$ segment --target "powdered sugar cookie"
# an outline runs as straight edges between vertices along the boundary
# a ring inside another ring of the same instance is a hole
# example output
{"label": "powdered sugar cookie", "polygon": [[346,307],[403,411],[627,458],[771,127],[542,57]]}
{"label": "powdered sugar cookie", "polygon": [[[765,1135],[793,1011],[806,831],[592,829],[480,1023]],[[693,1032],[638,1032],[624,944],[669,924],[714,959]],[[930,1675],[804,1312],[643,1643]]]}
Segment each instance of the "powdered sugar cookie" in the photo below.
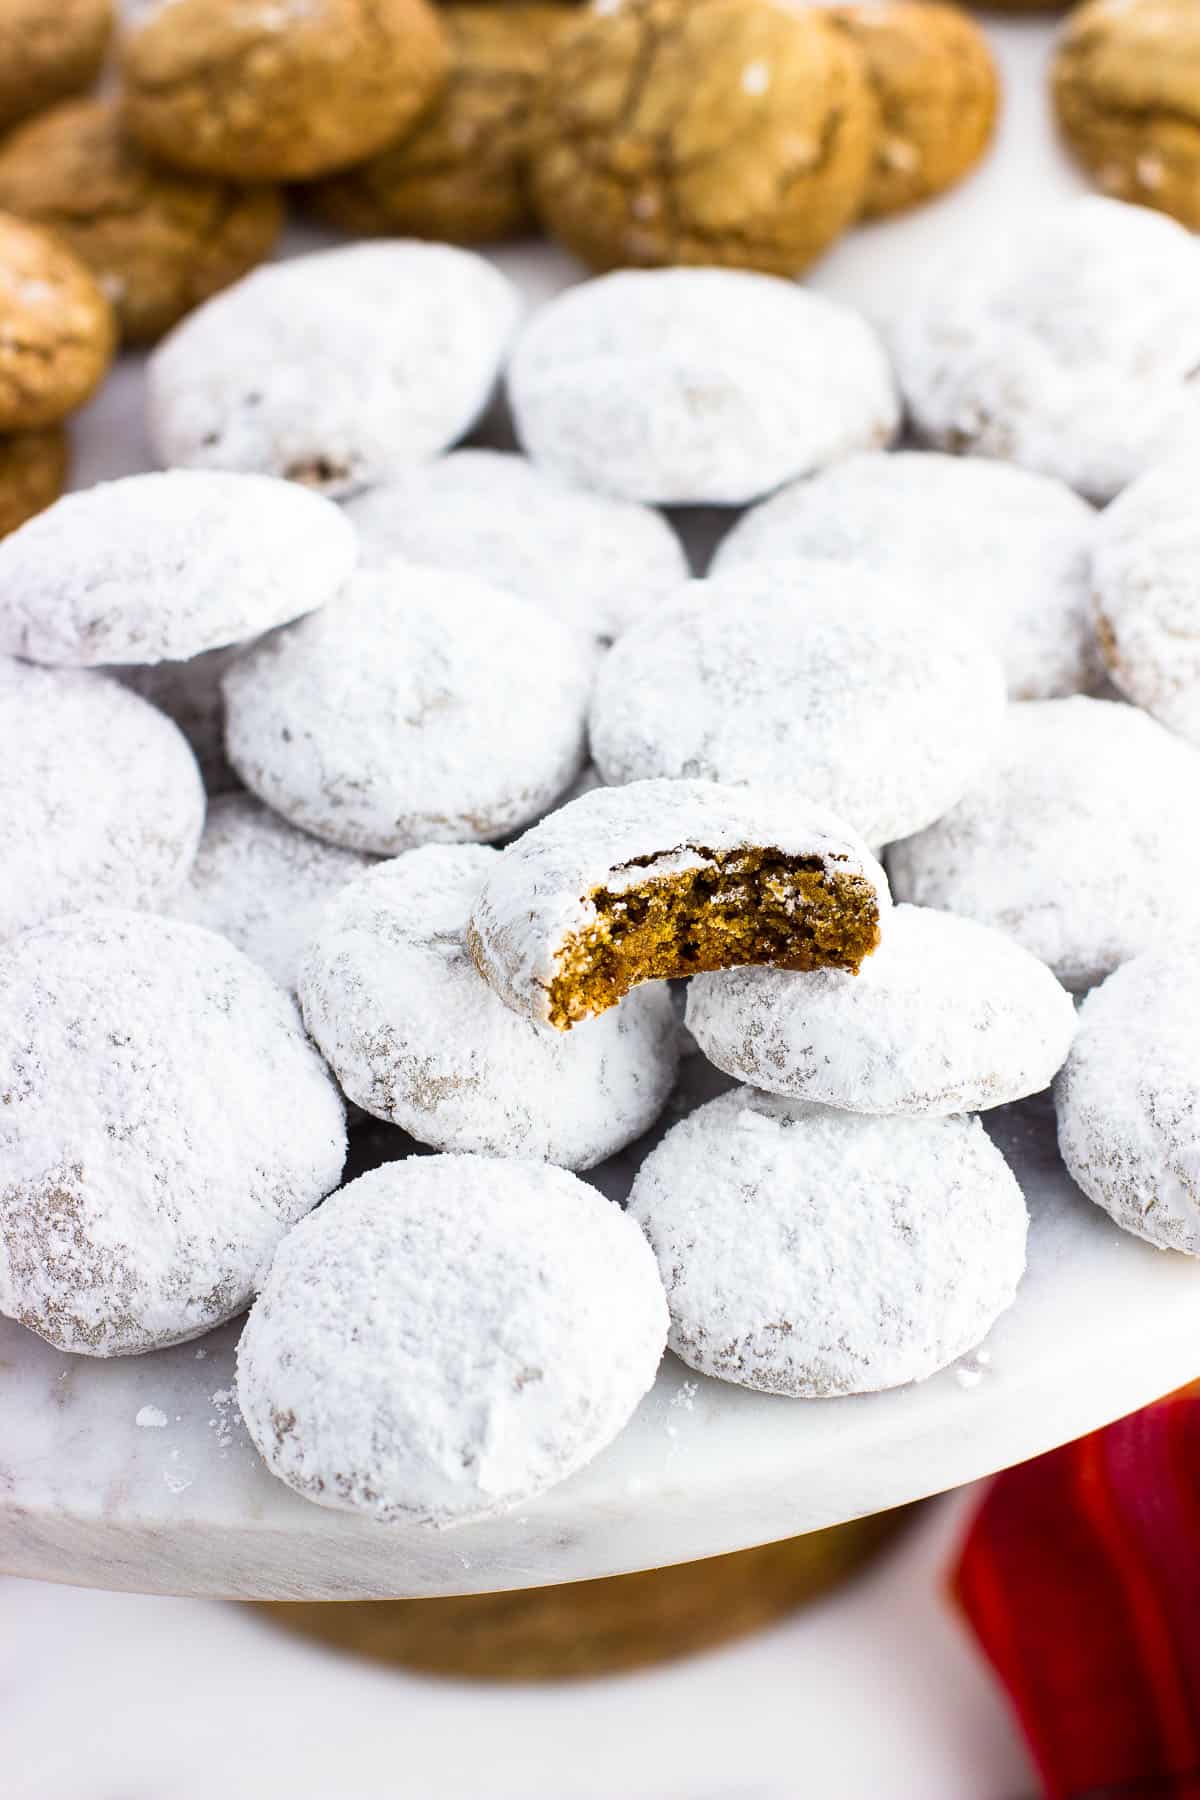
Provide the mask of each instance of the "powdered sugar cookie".
{"label": "powdered sugar cookie", "polygon": [[898,430],[898,406],[888,360],[872,328],[853,310],[781,279],[737,270],[692,268],[618,272],[571,288],[542,308],[519,339],[509,367],[508,386],[519,438],[532,458],[573,482],[624,498],[661,503],[742,504],[855,450],[886,444]]}
{"label": "powdered sugar cookie", "polygon": [[106,671],[174,720],[194,752],[208,793],[215,796],[236,789],[241,785],[226,756],[224,740],[225,716],[221,682],[227,670],[249,646],[234,643],[183,661],[113,665]]}
{"label": "powdered sugar cookie", "polygon": [[686,1021],[705,1055],[720,1068],[761,1089],[869,1115],[948,1114],[991,1108],[1047,1088],[1068,1054],[1075,1027],[1075,1006],[1049,970],[1004,934],[953,915],[902,904],[891,913],[879,950],[865,962],[857,978],[832,968],[804,974],[769,968],[745,968],[698,976],[689,986]]}
{"label": "powdered sugar cookie", "polygon": [[1093,510],[1063,483],[1006,464],[930,453],[863,453],[781,491],[744,516],[720,545],[710,572],[723,574],[746,563],[797,557],[828,559],[868,569],[905,584],[943,616],[974,627],[1001,656],[1011,698],[1046,698],[1092,688],[1101,681],[1102,665],[1091,615],[1088,563],[1095,523]]}
{"label": "powdered sugar cookie", "polygon": [[351,1183],[285,1239],[238,1348],[238,1396],[248,1429],[272,1473],[312,1501],[383,1520],[444,1526],[492,1516],[543,1492],[591,1460],[621,1429],[654,1379],[666,1338],[666,1307],[653,1258],[639,1231],[617,1206],[567,1172],[544,1164],[469,1156],[435,1156],[388,1164]]}
{"label": "powdered sugar cookie", "polygon": [[568,1036],[519,1016],[504,1005],[476,970],[465,941],[471,909],[501,853],[482,845],[418,848],[356,880],[327,905],[305,956],[300,987],[306,1023],[349,1098],[439,1149],[482,1151],[503,1156],[539,1157],[570,1168],[588,1168],[627,1146],[654,1122],[671,1092],[678,1061],[678,1033],[666,985],[650,984],[635,991],[624,1004]]}
{"label": "powdered sugar cookie", "polygon": [[932,269],[920,295],[899,320],[891,337],[896,369],[914,430],[934,447],[1009,460],[1060,479],[1096,501],[1107,501],[1152,464],[1200,444],[1200,244],[1176,222],[1134,206],[1092,196],[1040,220],[1019,245],[1004,233],[988,247],[974,240]]}
{"label": "powdered sugar cookie", "polygon": [[336,1185],[346,1152],[342,1099],[302,1028],[294,1003],[260,970],[216,934],[149,914],[95,910],[40,926],[0,951],[0,1157],[0,1309],[65,1351],[101,1356],[139,1353],[199,1335],[245,1308],[287,1229]]}
{"label": "powdered sugar cookie", "polygon": [[191,871],[168,907],[171,915],[220,933],[289,992],[296,988],[301,955],[329,899],[372,864],[362,853],[335,847],[296,829],[248,794],[232,794],[213,801]]}
{"label": "powdered sugar cookie", "polygon": [[152,442],[163,463],[276,474],[339,498],[389,479],[410,465],[440,453],[468,430],[486,406],[519,311],[514,286],[482,257],[443,244],[391,241],[353,245],[259,268],[187,317],[156,350],[148,366],[148,421]]}
{"label": "powdered sugar cookie", "polygon": [[1200,747],[1200,522],[1196,510],[1200,465],[1200,453],[1151,471],[1129,487],[1099,519],[1092,563],[1092,579],[1100,641],[1113,682],[1130,698],[1191,743]]}
{"label": "powdered sugar cookie", "polygon": [[456,842],[499,838],[542,814],[577,775],[584,761],[584,721],[593,657],[585,638],[532,606],[471,576],[408,565],[357,574],[334,604],[259,643],[224,677],[229,758],[247,786],[291,822],[333,843],[387,855],[427,842]]}
{"label": "powdered sugar cookie", "polygon": [[829,965],[854,969],[875,949],[890,900],[883,872],[853,831],[830,813],[775,791],[724,787],[705,781],[650,781],[594,790],[552,814],[505,850],[484,882],[471,916],[467,942],[480,971],[513,1010],[563,1030],[612,1006],[639,983],[750,963],[805,969]]}
{"label": "powdered sugar cookie", "polygon": [[520,456],[474,448],[424,465],[351,501],[346,509],[359,533],[363,562],[372,565],[398,557],[428,565],[477,573],[607,643],[689,574],[683,546],[664,518],[648,508],[574,487]]}
{"label": "powdered sugar cookie", "polygon": [[185,740],[171,721],[117,683],[91,672],[46,670],[0,657],[0,841],[3,845],[3,877],[0,881],[0,939],[61,913],[99,905],[156,907],[184,880],[202,830],[205,801],[199,770]]}
{"label": "powdered sugar cookie", "polygon": [[264,477],[178,470],[131,476],[65,496],[0,543],[0,650],[49,664],[85,665],[178,660],[258,634],[321,606],[343,587],[357,559],[354,529],[337,508],[316,495]]}
{"label": "powdered sugar cookie", "polygon": [[686,587],[623,637],[599,669],[590,718],[591,755],[607,783],[656,777],[693,778],[768,786],[831,808],[874,846],[908,834],[935,820],[961,796],[991,754],[1004,709],[1004,676],[996,655],[973,633],[939,617],[881,575],[823,561],[749,564]]}
{"label": "powdered sugar cookie", "polygon": [[978,1344],[1013,1300],[1025,1265],[1027,1213],[1019,1185],[976,1118],[872,1119],[741,1088],[712,1100],[675,1126],[644,1162],[630,1194],[629,1211],[646,1232],[658,1260],[671,1312],[670,1346],[686,1363],[708,1375],[772,1393],[811,1398],[877,1391],[924,1379]]}
{"label": "powdered sugar cookie", "polygon": [[1131,706],[1078,697],[1010,706],[994,761],[951,812],[923,833],[889,848],[888,865],[897,898],[957,912],[1010,933],[1072,989],[1088,988],[1162,935],[1200,926],[1200,836],[1196,829],[1200,755]]}
{"label": "powdered sugar cookie", "polygon": [[1125,1229],[1158,1246],[1200,1256],[1200,936],[1192,942],[1147,952],[1118,969],[1082,1003],[1075,1047],[1056,1085],[1059,1145],[1070,1174],[1087,1195]]}

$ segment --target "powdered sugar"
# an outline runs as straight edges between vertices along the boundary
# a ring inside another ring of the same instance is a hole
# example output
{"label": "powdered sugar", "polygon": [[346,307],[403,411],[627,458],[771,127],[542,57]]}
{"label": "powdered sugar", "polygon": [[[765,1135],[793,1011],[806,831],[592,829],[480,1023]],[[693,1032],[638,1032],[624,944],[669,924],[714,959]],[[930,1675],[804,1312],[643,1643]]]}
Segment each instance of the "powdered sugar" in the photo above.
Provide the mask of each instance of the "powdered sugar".
{"label": "powdered sugar", "polygon": [[687,587],[623,637],[599,670],[589,723],[593,759],[608,783],[666,776],[764,784],[832,809],[874,846],[908,834],[938,818],[959,798],[991,754],[1004,709],[1004,680],[998,660],[980,638],[915,603],[903,586],[877,574],[825,561],[752,564]]}
{"label": "powdered sugar", "polygon": [[955,915],[902,905],[892,912],[880,947],[855,977],[833,968],[804,973],[750,967],[697,977],[689,986],[687,1022],[703,1051],[717,1066],[762,1089],[865,1114],[951,1114],[1000,1105],[1046,1088],[1066,1058],[1076,1026],[1073,1002],[1046,967],[1002,934]]}
{"label": "powdered sugar", "polygon": [[220,794],[240,786],[224,752],[224,704],[220,683],[226,671],[247,646],[231,644],[183,661],[114,665],[106,671],[170,717],[180,729],[195,754],[208,794]]}
{"label": "powdered sugar", "polygon": [[1024,1269],[1027,1213],[1018,1183],[976,1119],[869,1119],[741,1088],[708,1103],[676,1126],[645,1161],[628,1202],[657,1255],[671,1310],[670,1347],[700,1372],[774,1393],[813,1398],[879,1390],[926,1378],[977,1344],[1011,1303]]}
{"label": "powdered sugar", "polygon": [[343,1105],[289,998],[224,939],[193,926],[138,913],[97,909],[25,933],[0,954],[0,1309],[64,1350],[99,1356],[138,1353],[198,1336],[245,1307],[286,1230],[336,1185],[346,1152]]}
{"label": "powdered sugar", "polygon": [[666,1336],[666,1308],[653,1258],[639,1232],[620,1210],[568,1172],[538,1163],[439,1155],[389,1165],[354,1181],[286,1239],[245,1329],[238,1350],[238,1393],[247,1427],[274,1474],[319,1504],[363,1512],[378,1520],[446,1525],[494,1515],[539,1495],[588,1461],[616,1435],[654,1379]]}

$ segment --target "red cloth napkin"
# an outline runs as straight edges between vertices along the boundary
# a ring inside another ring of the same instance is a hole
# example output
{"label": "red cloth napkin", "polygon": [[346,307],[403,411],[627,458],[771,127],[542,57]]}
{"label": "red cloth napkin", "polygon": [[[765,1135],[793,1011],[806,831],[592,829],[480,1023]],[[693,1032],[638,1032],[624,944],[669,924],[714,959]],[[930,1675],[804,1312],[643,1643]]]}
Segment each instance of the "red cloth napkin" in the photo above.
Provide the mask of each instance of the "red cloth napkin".
{"label": "red cloth napkin", "polygon": [[954,1578],[955,1593],[979,1641],[1011,1697],[1041,1772],[1049,1800],[1200,1800],[1200,1387],[1199,1382],[1116,1424],[999,1476],[989,1488],[969,1531]]}

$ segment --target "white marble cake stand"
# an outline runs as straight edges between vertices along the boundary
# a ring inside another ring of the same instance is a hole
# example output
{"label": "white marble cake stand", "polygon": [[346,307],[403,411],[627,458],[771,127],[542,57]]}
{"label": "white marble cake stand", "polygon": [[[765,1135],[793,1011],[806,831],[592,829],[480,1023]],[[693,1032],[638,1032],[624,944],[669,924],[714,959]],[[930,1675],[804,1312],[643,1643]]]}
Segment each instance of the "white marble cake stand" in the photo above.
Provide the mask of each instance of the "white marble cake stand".
{"label": "white marble cake stand", "polygon": [[[862,1399],[807,1403],[765,1398],[692,1377],[671,1359],[629,1428],[592,1467],[517,1517],[447,1533],[382,1528],[301,1502],[266,1474],[242,1430],[232,1389],[235,1325],[193,1347],[108,1364],[61,1356],[18,1327],[0,1321],[0,1569],[20,1575],[133,1590],[262,1598],[345,1598],[485,1591],[596,1576],[704,1556],[835,1523],[952,1487],[1070,1440],[1200,1375],[1200,1265],[1149,1248],[1122,1234],[1073,1189],[1057,1161],[1045,1102],[997,1116],[993,1126],[1017,1167],[1034,1215],[1029,1271],[1016,1305],[995,1331],[985,1353],[919,1387]],[[814,284],[878,313],[895,303],[946,240],[1003,231],[1018,218],[1080,187],[1054,146],[1044,107],[1045,25],[994,24],[1009,97],[999,150],[971,183],[943,203],[850,237],[813,276]],[[76,432],[78,484],[148,466],[140,425],[140,372],[133,360],[109,383]],[[517,250],[500,258],[534,299],[573,278],[570,263],[549,250]],[[615,1195],[630,1178],[629,1160],[601,1176]],[[694,550],[715,525],[711,517],[689,522]]]}

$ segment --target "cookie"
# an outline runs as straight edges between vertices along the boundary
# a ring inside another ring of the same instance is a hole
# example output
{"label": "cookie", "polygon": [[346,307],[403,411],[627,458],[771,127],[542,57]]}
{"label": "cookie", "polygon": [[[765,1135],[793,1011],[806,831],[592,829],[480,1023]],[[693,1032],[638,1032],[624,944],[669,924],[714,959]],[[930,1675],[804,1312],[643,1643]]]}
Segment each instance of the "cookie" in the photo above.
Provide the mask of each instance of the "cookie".
{"label": "cookie", "polygon": [[590,1461],[616,1436],[654,1380],[666,1338],[666,1308],[654,1260],[637,1228],[617,1207],[570,1173],[544,1164],[470,1156],[435,1156],[389,1164],[352,1182],[286,1238],[238,1344],[238,1398],[249,1432],[272,1473],[309,1499],[381,1521],[444,1526],[495,1516],[544,1492]]}
{"label": "cookie", "polygon": [[54,425],[89,399],[107,371],[115,349],[116,329],[111,307],[88,269],[52,233],[0,212],[0,433],[19,433]]}
{"label": "cookie", "polygon": [[0,651],[43,663],[74,666],[183,659],[232,642],[244,641],[325,604],[344,587],[358,556],[354,530],[338,509],[317,495],[264,477],[180,470],[131,476],[66,496],[0,544]]}
{"label": "cookie", "polygon": [[664,504],[742,504],[851,453],[889,443],[899,427],[898,405],[888,361],[873,329],[851,309],[793,284],[736,270],[706,269],[619,272],[569,289],[540,309],[518,340],[508,371],[508,389],[519,440],[532,459],[576,484],[626,498]]}
{"label": "cookie", "polygon": [[448,49],[439,18],[424,0],[321,0],[320,5],[284,4],[247,7],[239,0],[172,0],[135,22],[122,41],[120,63],[125,115],[131,132],[154,158],[170,166],[242,182],[307,179],[366,158],[403,133],[439,93],[447,75]]}
{"label": "cookie", "polygon": [[0,657],[0,840],[3,844],[4,875],[0,885],[0,940],[58,914],[92,906],[153,907],[164,903],[183,881],[195,852],[204,820],[204,791],[194,758],[178,729],[154,708],[113,681],[93,672],[48,670]]}
{"label": "cookie", "polygon": [[576,487],[522,457],[485,449],[468,449],[425,464],[348,502],[346,510],[359,534],[361,560],[370,567],[396,558],[480,575],[607,644],[688,576],[684,548],[664,517],[649,508]]}
{"label": "cookie", "polygon": [[1196,804],[1200,789],[1200,754],[1138,710],[1117,703],[1078,697],[1010,706],[995,760],[954,809],[928,830],[889,849],[888,866],[896,898],[956,912],[1008,932],[1073,990],[1087,989],[1167,932],[1175,937],[1200,926],[1200,838],[1196,830]]}
{"label": "cookie", "polygon": [[994,748],[1006,701],[1000,661],[979,636],[916,602],[901,580],[826,561],[752,563],[686,587],[625,634],[599,668],[588,724],[592,756],[604,781],[613,784],[656,778],[692,778],[769,788],[801,807],[811,800],[842,817],[872,846],[917,832],[947,811],[981,773]]}
{"label": "cookie", "polygon": [[1017,233],[963,247],[935,261],[891,331],[891,346],[911,425],[919,438],[937,449],[1003,459],[1063,480],[1090,499],[1105,503],[1152,464],[1200,445],[1200,245],[1178,223],[1140,208],[1093,196],[1076,201]]}
{"label": "cookie", "polygon": [[866,0],[862,4],[836,7],[829,16],[861,53],[878,106],[880,125],[863,210],[867,217],[887,216],[940,193],[962,180],[983,156],[992,138],[1001,94],[998,72],[984,32],[955,6],[918,0]]}
{"label": "cookie", "polygon": [[903,451],[855,455],[806,481],[787,486],[742,517],[719,546],[710,573],[723,576],[745,564],[799,557],[833,560],[905,583],[941,616],[971,627],[989,642],[1004,664],[1009,695],[1016,699],[1048,698],[1096,688],[1104,677],[1092,615],[1089,561],[1095,525],[1095,512],[1062,482],[994,461]]}
{"label": "cookie", "polygon": [[624,1004],[567,1036],[517,1016],[494,993],[473,964],[465,939],[472,908],[502,853],[477,844],[417,849],[360,877],[328,902],[304,957],[301,996],[306,1024],[350,1100],[435,1148],[541,1159],[574,1169],[589,1168],[624,1148],[653,1124],[672,1090],[680,1052],[674,1010],[665,984],[637,988]]}
{"label": "cookie", "polygon": [[66,434],[60,427],[54,426],[0,438],[0,538],[4,537],[56,500],[63,491],[68,474],[69,450]]}
{"label": "cookie", "polygon": [[472,576],[402,565],[357,574],[334,605],[267,638],[232,666],[224,678],[228,755],[245,785],[292,823],[334,844],[388,856],[427,842],[485,841],[506,835],[542,814],[576,777],[584,761],[585,713],[594,655],[583,636],[515,597]]}
{"label": "cookie", "polygon": [[1146,952],[1122,966],[1082,1003],[1075,1047],[1056,1085],[1059,1147],[1075,1183],[1120,1226],[1160,1248],[1200,1255],[1200,938]]}
{"label": "cookie", "polygon": [[369,160],[312,186],[305,197],[319,217],[355,236],[407,235],[466,244],[490,242],[514,236],[532,227],[527,164],[533,138],[535,109],[553,42],[575,15],[564,5],[454,5],[441,14],[450,47],[450,71],[446,89],[408,132]]}
{"label": "cookie", "polygon": [[1047,968],[1004,934],[954,915],[902,904],[890,915],[882,942],[856,978],[833,968],[802,974],[771,968],[746,968],[699,976],[688,987],[687,1024],[705,1055],[720,1068],[759,1089],[869,1115],[945,1115],[997,1107],[1047,1088],[1068,1054],[1075,1027],[1075,1005]]}
{"label": "cookie", "polygon": [[51,227],[92,271],[113,306],[122,339],[133,344],[155,341],[187,312],[266,258],[282,226],[283,208],[277,190],[266,186],[239,187],[217,179],[179,175],[149,160],[125,133],[116,100],[85,99],[67,102],[21,127],[0,144],[0,208]]}
{"label": "cookie", "polygon": [[619,6],[596,7],[556,47],[543,91],[542,114],[531,165],[535,206],[546,228],[593,269],[676,264],[729,265],[792,276],[808,265],[861,213],[879,130],[877,109],[859,49],[820,12],[758,0],[626,0]]}
{"label": "cookie", "polygon": [[1056,47],[1052,72],[1053,99],[1059,127],[1068,148],[1103,190],[1113,196],[1171,214],[1193,229],[1200,226],[1200,19],[1191,0],[1091,0],[1070,13]]}
{"label": "cookie", "polygon": [[0,1309],[64,1351],[97,1356],[138,1354],[198,1336],[246,1307],[287,1230],[337,1184],[347,1148],[342,1100],[301,1025],[294,1003],[261,971],[215,933],[141,913],[93,910],[39,927],[0,951],[0,1156]]}
{"label": "cookie", "polygon": [[20,121],[54,104],[57,100],[90,87],[101,71],[112,31],[113,13],[111,0],[0,0],[0,133],[9,129]]}
{"label": "cookie", "polygon": [[289,992],[296,989],[301,956],[329,900],[371,864],[367,856],[327,844],[299,831],[248,794],[228,794],[210,804],[204,831],[188,876],[167,907],[171,916],[219,933]]}
{"label": "cookie", "polygon": [[740,1088],[711,1101],[675,1126],[642,1163],[628,1207],[655,1250],[671,1311],[670,1348],[703,1374],[771,1393],[811,1399],[878,1391],[927,1378],[979,1344],[1014,1299],[1025,1265],[1027,1213],[1019,1185],[976,1118],[872,1119]]}
{"label": "cookie", "polygon": [[1127,697],[1200,749],[1200,524],[1196,516],[1197,484],[1200,480],[1200,453],[1181,461],[1166,464],[1138,479],[1099,517],[1091,569],[1099,638],[1112,681]]}
{"label": "cookie", "polygon": [[173,720],[193,749],[208,795],[222,795],[241,786],[225,754],[225,711],[221,683],[226,670],[249,647],[242,643],[214,649],[183,661],[113,665],[106,671]]}
{"label": "cookie", "polygon": [[159,460],[165,464],[260,472],[285,477],[339,498],[383,482],[446,449],[469,430],[487,405],[519,310],[515,287],[483,258],[447,245],[397,241],[330,250],[261,268],[200,308],[165,338],[148,365],[148,429]]}
{"label": "cookie", "polygon": [[477,967],[506,1004],[521,1015],[563,1031],[611,1007],[642,982],[755,963],[798,969],[831,966],[855,970],[877,946],[890,899],[882,870],[854,833],[832,814],[782,793],[682,779],[597,788],[546,818],[505,850],[484,883],[472,911],[467,940]]}

